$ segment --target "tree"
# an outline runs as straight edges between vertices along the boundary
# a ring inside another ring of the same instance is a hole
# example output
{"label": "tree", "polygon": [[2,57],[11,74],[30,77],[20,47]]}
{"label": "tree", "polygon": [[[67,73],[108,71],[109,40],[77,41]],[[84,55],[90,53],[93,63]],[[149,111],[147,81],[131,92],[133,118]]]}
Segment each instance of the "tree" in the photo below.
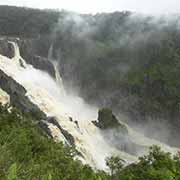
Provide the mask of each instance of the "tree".
{"label": "tree", "polygon": [[123,166],[124,160],[117,156],[113,156],[111,157],[107,157],[106,160],[106,165],[109,167],[111,176],[113,177],[117,172],[122,170],[123,168]]}

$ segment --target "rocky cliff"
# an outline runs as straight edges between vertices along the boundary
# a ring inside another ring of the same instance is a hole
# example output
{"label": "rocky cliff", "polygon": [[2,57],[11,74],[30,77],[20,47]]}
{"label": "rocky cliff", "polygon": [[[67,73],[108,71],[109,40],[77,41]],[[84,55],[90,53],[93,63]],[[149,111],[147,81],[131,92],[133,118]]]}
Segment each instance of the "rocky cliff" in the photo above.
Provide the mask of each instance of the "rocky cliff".
{"label": "rocky cliff", "polygon": [[27,92],[25,88],[9,76],[5,74],[1,69],[0,72],[0,85],[1,89],[5,91],[10,97],[10,104],[15,107],[20,111],[23,113],[32,115],[34,118],[38,120],[42,118],[45,118],[46,116],[39,108],[38,106],[31,102],[29,98],[26,95]]}
{"label": "rocky cliff", "polygon": [[26,60],[27,63],[32,65],[34,68],[42,70],[46,72],[51,76],[54,78],[55,78],[55,70],[53,65],[47,57],[40,56],[37,52],[38,47],[37,42],[39,40],[31,39],[21,39],[13,37],[0,36],[0,54],[1,54],[10,58],[13,58],[14,56],[14,49],[10,41],[16,42],[18,44],[22,58]]}

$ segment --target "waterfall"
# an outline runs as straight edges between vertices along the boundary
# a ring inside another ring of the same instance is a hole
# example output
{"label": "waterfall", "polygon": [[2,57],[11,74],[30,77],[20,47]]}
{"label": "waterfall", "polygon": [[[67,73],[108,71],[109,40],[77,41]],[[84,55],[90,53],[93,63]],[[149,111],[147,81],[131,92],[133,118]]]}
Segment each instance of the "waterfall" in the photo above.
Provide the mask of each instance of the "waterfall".
{"label": "waterfall", "polygon": [[16,42],[12,42],[11,41],[7,42],[9,43],[13,46],[14,50],[14,57],[12,58],[16,63],[25,68],[26,67],[26,63],[22,57],[21,58],[19,47],[17,43]]}
{"label": "waterfall", "polygon": [[56,81],[59,87],[62,94],[63,95],[65,96],[65,91],[62,78],[59,72],[58,63],[57,61],[52,61],[53,67],[54,65],[55,73]]}
{"label": "waterfall", "polygon": [[53,44],[51,44],[49,49],[48,52],[48,58],[49,60],[53,60],[54,59],[53,56]]}
{"label": "waterfall", "polygon": [[[55,67],[56,73],[56,81],[45,72],[38,70],[34,68],[30,65],[26,64],[26,68],[22,67],[19,59],[21,59],[18,47],[16,43],[12,43],[15,49],[15,56],[12,60],[4,56],[0,55],[0,69],[15,80],[24,87],[27,91],[27,97],[41,109],[48,116],[52,116],[56,117],[58,122],[68,133],[72,135],[75,141],[75,146],[77,151],[81,153],[83,158],[79,157],[83,162],[92,166],[98,169],[106,169],[105,160],[107,156],[115,155],[119,155],[123,159],[130,163],[136,161],[137,161],[137,157],[129,154],[116,148],[113,144],[108,143],[106,138],[103,135],[101,130],[94,125],[91,121],[97,119],[97,108],[89,105],[84,102],[83,99],[77,96],[66,94],[64,97],[59,90],[59,87],[63,88],[62,78],[59,73],[56,60],[54,62],[52,56],[53,44],[49,50],[49,57],[52,61]],[[177,151],[177,150],[157,141],[145,137],[141,134],[136,132],[127,125],[126,126],[128,129],[128,134],[132,141],[138,145],[148,147],[154,144],[161,145],[164,150],[171,151]],[[51,130],[55,137],[60,141],[64,140],[62,136],[56,128],[55,130],[52,126]],[[0,90],[0,96],[2,93]]]}
{"label": "waterfall", "polygon": [[63,95],[65,96],[65,88],[64,87],[62,78],[59,71],[59,66],[58,68],[59,65],[57,61],[55,59],[54,61],[53,54],[53,44],[51,44],[51,45],[48,52],[48,59],[50,60],[54,67],[55,73],[55,75],[56,81],[59,87],[62,94]]}

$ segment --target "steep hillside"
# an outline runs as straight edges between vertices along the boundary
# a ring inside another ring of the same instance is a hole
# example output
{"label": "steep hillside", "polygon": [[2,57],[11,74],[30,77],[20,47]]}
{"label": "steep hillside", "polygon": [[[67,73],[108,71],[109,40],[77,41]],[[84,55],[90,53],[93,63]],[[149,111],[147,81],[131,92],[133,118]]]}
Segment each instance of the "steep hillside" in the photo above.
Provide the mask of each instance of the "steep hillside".
{"label": "steep hillside", "polygon": [[100,175],[94,173],[89,166],[84,166],[78,161],[73,159],[75,153],[73,149],[63,146],[62,143],[55,143],[44,134],[36,125],[33,119],[28,117],[23,117],[19,112],[14,109],[10,112],[5,108],[0,105],[0,145],[0,179],[16,179],[20,180],[45,179],[50,180],[48,179],[58,180],[62,179],[73,180],[73,179],[80,180],[98,180],[100,177]]}
{"label": "steep hillside", "polygon": [[74,160],[74,155],[77,153],[71,148],[65,147],[60,143],[56,143],[46,137],[44,133],[38,128],[34,122],[33,118],[23,116],[15,109],[11,109],[11,113],[7,108],[0,105],[0,145],[0,179],[21,180],[33,179],[46,180],[117,180],[121,179],[130,180],[137,180],[135,179],[142,180],[146,179],[153,180],[155,176],[159,180],[163,180],[166,178],[170,179],[175,178],[179,179],[180,156],[178,155],[173,158],[167,153],[165,153],[156,147],[151,148],[149,155],[140,158],[140,162],[136,164],[132,164],[126,167],[122,166],[124,161],[117,157],[107,159],[107,163],[110,168],[111,176],[102,171],[95,172],[88,166],[82,165],[80,161]]}

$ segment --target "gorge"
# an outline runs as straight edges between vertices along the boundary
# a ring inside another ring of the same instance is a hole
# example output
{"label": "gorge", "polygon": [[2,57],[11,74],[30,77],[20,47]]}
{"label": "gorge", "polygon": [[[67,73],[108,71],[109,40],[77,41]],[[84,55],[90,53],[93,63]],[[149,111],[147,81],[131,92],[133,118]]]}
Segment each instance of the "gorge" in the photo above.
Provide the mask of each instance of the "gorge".
{"label": "gorge", "polygon": [[[112,128],[102,129],[91,122],[97,119],[98,108],[92,107],[84,102],[82,98],[65,92],[60,74],[57,68],[57,62],[52,62],[55,73],[55,79],[52,78],[47,72],[36,69],[31,65],[29,64],[21,57],[18,44],[18,40],[10,41],[5,38],[4,41],[10,45],[14,53],[13,57],[9,58],[5,56],[0,55],[0,68],[1,90],[5,91],[8,95],[12,104],[23,112],[41,112],[43,116],[37,118],[39,126],[46,132],[56,141],[60,142],[61,141],[70,146],[74,146],[80,155],[78,157],[83,163],[91,165],[93,168],[106,170],[105,162],[105,158],[114,154],[118,155],[125,160],[127,164],[137,161],[137,157],[147,152],[148,148],[153,145],[158,145],[164,150],[175,154],[178,149],[170,147],[153,139],[150,139],[135,131],[121,121],[117,120],[117,123],[119,123],[120,127],[117,126]],[[9,98],[5,98],[3,93],[1,97],[2,101]],[[51,63],[51,59],[49,59],[49,63]]]}

